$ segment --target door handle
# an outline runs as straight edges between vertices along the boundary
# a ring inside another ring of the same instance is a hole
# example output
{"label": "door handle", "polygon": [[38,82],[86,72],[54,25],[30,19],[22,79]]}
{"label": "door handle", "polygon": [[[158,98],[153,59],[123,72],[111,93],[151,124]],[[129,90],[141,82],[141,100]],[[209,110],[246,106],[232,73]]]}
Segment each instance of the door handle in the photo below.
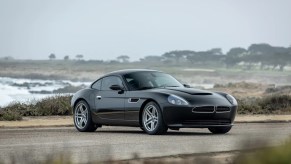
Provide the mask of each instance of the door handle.
{"label": "door handle", "polygon": [[96,96],[96,98],[100,100],[102,97],[100,96]]}

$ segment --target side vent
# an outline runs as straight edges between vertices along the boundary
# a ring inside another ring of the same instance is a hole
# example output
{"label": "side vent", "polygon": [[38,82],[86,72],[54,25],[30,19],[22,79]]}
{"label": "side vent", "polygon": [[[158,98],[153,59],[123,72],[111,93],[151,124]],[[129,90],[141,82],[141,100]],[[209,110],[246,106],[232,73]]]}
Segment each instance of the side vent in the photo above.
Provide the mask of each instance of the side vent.
{"label": "side vent", "polygon": [[129,98],[128,101],[130,103],[137,103],[139,100],[139,98]]}

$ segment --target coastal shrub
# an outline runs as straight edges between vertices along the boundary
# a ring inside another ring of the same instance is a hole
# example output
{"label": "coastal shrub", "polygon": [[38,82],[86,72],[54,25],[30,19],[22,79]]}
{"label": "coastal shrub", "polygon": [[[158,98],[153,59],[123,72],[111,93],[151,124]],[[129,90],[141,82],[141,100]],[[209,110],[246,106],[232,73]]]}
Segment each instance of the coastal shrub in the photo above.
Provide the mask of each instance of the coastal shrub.
{"label": "coastal shrub", "polygon": [[1,110],[0,113],[0,121],[11,121],[18,120],[22,120],[22,117],[19,112],[13,111],[7,111]]}
{"label": "coastal shrub", "polygon": [[251,89],[255,89],[263,86],[262,85],[262,84],[248,82],[244,82],[245,81],[241,82],[234,83],[220,84],[216,84],[215,83],[214,88],[240,88]]}
{"label": "coastal shrub", "polygon": [[36,102],[32,102],[28,104],[21,103],[17,102],[11,104],[6,107],[2,108],[0,108],[0,121],[4,121],[5,120],[9,121],[16,120],[21,120],[23,115],[24,116],[41,116],[62,115],[71,115],[72,113],[70,102],[72,96],[70,95],[65,95],[67,96],[61,95],[56,95],[58,96],[48,97]]}
{"label": "coastal shrub", "polygon": [[54,97],[49,97],[40,101],[37,102],[34,107],[38,116],[42,116],[57,115],[71,115],[72,113],[71,107],[70,104],[71,96],[56,96]]}
{"label": "coastal shrub", "polygon": [[238,110],[238,114],[290,114],[291,112],[291,95],[270,95],[272,96],[267,96],[260,98],[247,98],[239,99],[238,102],[239,105]]}
{"label": "coastal shrub", "polygon": [[290,94],[291,92],[291,86],[289,85],[286,86],[271,87],[270,87],[265,90],[265,93],[268,94]]}
{"label": "coastal shrub", "polygon": [[242,98],[244,99],[240,99],[236,100],[238,101],[238,114],[261,114],[262,112],[261,108],[257,102],[258,100],[259,102],[259,98]]}
{"label": "coastal shrub", "polygon": [[273,114],[279,114],[290,113],[291,111],[291,95],[275,95],[271,96],[268,96],[263,98],[260,102],[260,106],[266,111],[268,111]]}

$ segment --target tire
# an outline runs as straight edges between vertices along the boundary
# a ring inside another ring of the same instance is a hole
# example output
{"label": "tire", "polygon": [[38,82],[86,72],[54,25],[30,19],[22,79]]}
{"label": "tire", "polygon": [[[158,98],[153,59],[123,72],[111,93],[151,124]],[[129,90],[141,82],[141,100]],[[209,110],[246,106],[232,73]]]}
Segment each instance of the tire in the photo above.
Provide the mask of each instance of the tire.
{"label": "tire", "polygon": [[230,126],[226,127],[212,127],[208,128],[210,132],[212,132],[214,134],[224,134],[230,131],[232,127]]}
{"label": "tire", "polygon": [[93,123],[91,114],[91,110],[90,110],[89,106],[86,101],[82,100],[75,105],[74,110],[73,119],[74,117],[74,124],[77,130],[81,132],[93,132],[97,129],[97,125]]}
{"label": "tire", "polygon": [[164,122],[163,119],[161,110],[159,106],[154,102],[150,102],[146,104],[142,112],[142,124],[143,130],[147,133],[151,135],[159,135],[164,134],[167,132],[168,128]]}

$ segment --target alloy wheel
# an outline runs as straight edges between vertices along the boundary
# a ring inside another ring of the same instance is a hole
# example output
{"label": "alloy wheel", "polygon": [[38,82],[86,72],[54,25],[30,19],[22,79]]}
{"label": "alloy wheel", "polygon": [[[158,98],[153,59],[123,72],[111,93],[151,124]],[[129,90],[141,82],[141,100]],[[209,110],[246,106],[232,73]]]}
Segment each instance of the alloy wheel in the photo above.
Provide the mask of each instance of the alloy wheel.
{"label": "alloy wheel", "polygon": [[154,131],[156,128],[158,124],[158,113],[157,108],[153,105],[149,105],[145,110],[144,108],[143,118],[143,122],[144,126],[146,129],[146,130],[150,131]]}
{"label": "alloy wheel", "polygon": [[79,104],[78,105],[75,110],[75,122],[77,127],[81,129],[83,129],[86,125],[88,121],[88,110],[85,104],[81,103]]}

